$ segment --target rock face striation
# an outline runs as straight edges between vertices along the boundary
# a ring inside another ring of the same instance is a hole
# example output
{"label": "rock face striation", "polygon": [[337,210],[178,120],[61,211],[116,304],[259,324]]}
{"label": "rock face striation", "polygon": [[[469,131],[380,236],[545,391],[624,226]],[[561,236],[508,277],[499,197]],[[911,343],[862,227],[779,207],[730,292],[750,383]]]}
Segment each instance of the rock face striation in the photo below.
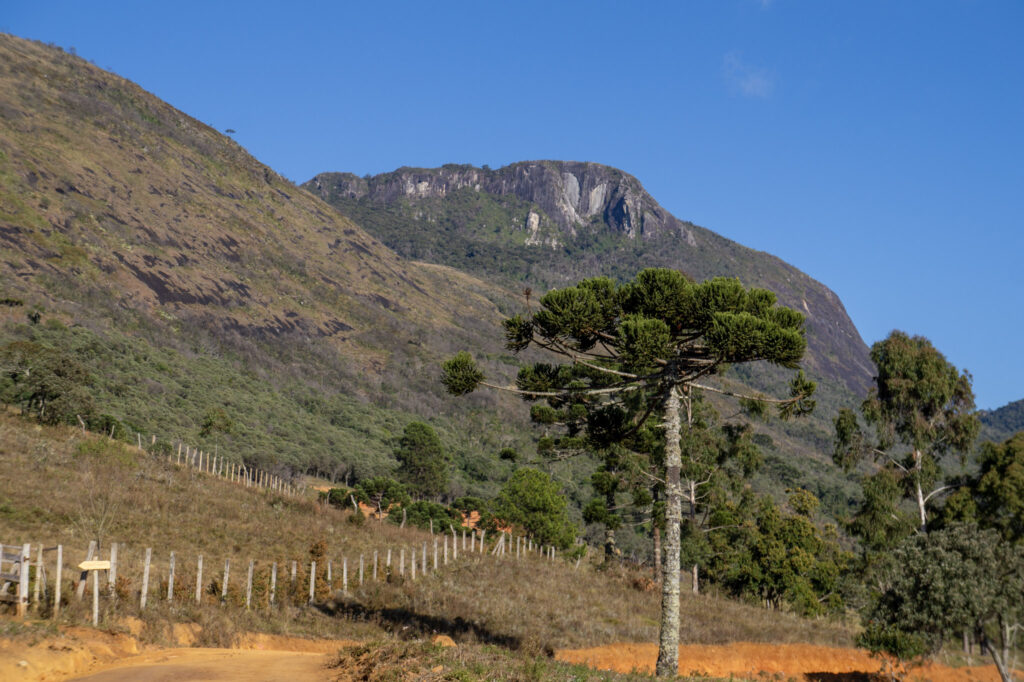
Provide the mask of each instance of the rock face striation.
{"label": "rock face striation", "polygon": [[782,303],[802,311],[808,318],[810,366],[821,376],[837,380],[856,395],[864,395],[874,374],[868,350],[835,292],[775,256],[744,247],[709,230],[679,219],[660,206],[635,177],[618,169],[596,163],[561,161],[526,161],[495,169],[450,164],[434,169],[406,168],[375,176],[359,177],[350,173],[321,173],[303,186],[326,200],[404,256],[452,266],[483,276],[542,290],[598,274],[627,279],[642,267],[656,266],[677,268],[700,280],[716,276],[734,276],[746,283],[774,290]]}

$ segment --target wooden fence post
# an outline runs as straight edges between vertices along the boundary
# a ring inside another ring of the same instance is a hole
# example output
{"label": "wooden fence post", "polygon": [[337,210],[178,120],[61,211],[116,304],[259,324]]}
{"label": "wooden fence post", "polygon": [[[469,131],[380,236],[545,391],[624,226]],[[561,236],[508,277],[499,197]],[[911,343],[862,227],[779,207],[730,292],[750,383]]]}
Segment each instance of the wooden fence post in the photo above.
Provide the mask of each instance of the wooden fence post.
{"label": "wooden fence post", "polygon": [[483,554],[484,552],[485,539],[486,535],[486,530],[482,530],[484,531],[481,531],[480,540],[480,553]]}
{"label": "wooden fence post", "polygon": [[348,580],[347,561],[347,557],[343,557],[343,592],[347,594],[348,590]]}
{"label": "wooden fence post", "polygon": [[175,555],[173,551],[170,552],[170,564],[168,580],[168,584],[167,601],[173,601],[173,594],[175,571]]}
{"label": "wooden fence post", "polygon": [[470,535],[470,550],[469,548],[470,553],[475,553],[475,543],[477,534],[477,530],[473,529]]}
{"label": "wooden fence post", "polygon": [[55,583],[53,617],[55,620],[58,616],[60,607],[61,593],[62,568],[63,556],[63,550],[62,545],[57,545],[57,552],[55,578]]}
{"label": "wooden fence post", "polygon": [[434,537],[433,542],[433,568],[435,572],[438,570],[438,541],[437,537]]}
{"label": "wooden fence post", "polygon": [[272,566],[269,599],[269,604],[274,604],[275,600],[276,587],[277,577],[277,563],[273,562]]}
{"label": "wooden fence post", "polygon": [[364,580],[364,560],[362,552],[359,558],[359,586],[362,587]]}
{"label": "wooden fence post", "polygon": [[250,559],[248,570],[246,592],[246,610],[250,610],[252,592],[252,588],[254,568],[254,560]]}
{"label": "wooden fence post", "polygon": [[373,580],[375,581],[377,580],[378,558],[378,554],[377,550],[374,550],[373,557]]}
{"label": "wooden fence post", "polygon": [[[85,590],[88,574],[85,570],[80,575],[80,576],[76,591],[76,596],[79,601],[83,598]],[[91,540],[87,552],[86,561],[93,560],[97,546],[96,541]]]}
{"label": "wooden fence post", "polygon": [[203,561],[203,555],[199,553],[197,561],[197,573],[195,589],[195,600],[197,605],[201,603],[202,585]]}
{"label": "wooden fence post", "polygon": [[145,610],[149,584],[150,564],[151,560],[152,548],[147,548],[145,555],[143,576],[140,599],[140,610]]}
{"label": "wooden fence post", "polygon": [[426,574],[427,570],[427,544],[425,541],[422,546],[421,563],[421,574]]}
{"label": "wooden fence post", "polygon": [[36,567],[36,573],[33,594],[33,608],[38,612],[40,609],[40,596],[41,584],[43,576],[43,547],[41,543],[38,548]]}
{"label": "wooden fence post", "polygon": [[443,553],[444,565],[447,566],[448,564],[448,543],[447,534],[444,534],[443,549]]}
{"label": "wooden fence post", "polygon": [[99,570],[92,570],[93,583],[92,594],[93,599],[92,614],[92,623],[94,627],[98,626],[99,596]]}
{"label": "wooden fence post", "polygon": [[329,589],[333,588],[332,587],[332,561],[329,560],[327,563],[326,577],[326,581]]}
{"label": "wooden fence post", "polygon": [[31,548],[30,544],[24,544],[20,552],[19,573],[19,581],[17,595],[18,599],[17,604],[17,614],[19,618],[24,618],[27,614],[29,599],[29,582],[31,559]]}
{"label": "wooden fence post", "polygon": [[227,595],[228,589],[229,578],[230,564],[230,558],[225,559],[224,575],[222,585],[222,590],[221,599],[222,603],[226,602]]}
{"label": "wooden fence post", "polygon": [[119,546],[117,542],[112,542],[110,546],[110,568],[108,571],[108,591],[112,597],[115,593],[117,572],[118,550]]}
{"label": "wooden fence post", "polygon": [[400,549],[400,553],[399,574],[400,576],[404,576],[405,559],[405,551],[404,547]]}
{"label": "wooden fence post", "polygon": [[417,552],[414,546],[411,551],[411,580],[415,582],[416,576],[416,558]]}
{"label": "wooden fence post", "polygon": [[315,599],[315,592],[314,594],[315,586],[316,562],[312,560],[311,565],[310,575],[309,590],[309,603],[312,604]]}

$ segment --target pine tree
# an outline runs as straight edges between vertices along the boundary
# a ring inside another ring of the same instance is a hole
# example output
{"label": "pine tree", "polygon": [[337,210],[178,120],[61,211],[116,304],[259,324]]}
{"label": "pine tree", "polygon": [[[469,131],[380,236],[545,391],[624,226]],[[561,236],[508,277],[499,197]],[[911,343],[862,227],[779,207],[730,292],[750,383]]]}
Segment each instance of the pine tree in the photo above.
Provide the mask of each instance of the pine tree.
{"label": "pine tree", "polygon": [[[650,419],[661,417],[665,430],[665,473],[666,525],[663,566],[661,631],[657,672],[661,676],[675,676],[678,670],[682,428],[692,423],[692,403],[695,389],[741,397],[736,393],[700,381],[716,374],[726,363],[765,361],[796,370],[806,347],[801,313],[776,305],[776,296],[767,290],[743,287],[736,279],[717,278],[696,284],[677,271],[647,268],[632,281],[619,286],[605,277],[586,279],[575,286],[551,291],[540,299],[540,308],[504,321],[507,348],[518,353],[532,346],[554,353],[564,364],[537,363],[521,368],[514,389],[529,400],[544,400],[557,405],[586,401],[611,409],[619,409],[630,418],[624,437]],[[469,353],[461,352],[445,363],[442,381],[451,394],[462,395],[482,386],[507,388],[488,383]],[[789,398],[758,401],[777,403],[783,417],[812,410],[814,385],[799,372],[792,381]],[[592,411],[583,406],[581,416]]]}
{"label": "pine tree", "polygon": [[395,456],[399,463],[398,478],[414,496],[421,498],[436,498],[445,492],[448,484],[451,459],[432,427],[422,422],[414,421],[406,426],[395,450]]}

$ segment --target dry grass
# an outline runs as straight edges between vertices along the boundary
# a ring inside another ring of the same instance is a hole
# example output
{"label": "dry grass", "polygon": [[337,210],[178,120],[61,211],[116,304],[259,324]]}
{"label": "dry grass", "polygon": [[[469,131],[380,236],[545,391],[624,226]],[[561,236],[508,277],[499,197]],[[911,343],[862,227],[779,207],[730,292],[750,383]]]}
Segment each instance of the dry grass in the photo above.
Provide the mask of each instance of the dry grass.
{"label": "dry grass", "polygon": [[[201,643],[226,644],[243,631],[359,638],[381,635],[381,629],[410,636],[450,635],[459,642],[489,644],[530,653],[624,641],[656,641],[659,593],[646,587],[641,575],[627,568],[603,570],[584,561],[578,569],[560,560],[460,554],[458,562],[415,581],[395,575],[372,583],[372,554],[376,550],[382,565],[388,547],[397,565],[399,548],[427,547],[432,562],[432,540],[426,532],[373,522],[353,523],[351,512],[322,506],[315,502],[258,492],[178,468],[131,448],[67,428],[39,427],[9,412],[0,413],[0,467],[9,474],[0,479],[0,534],[6,543],[63,544],[66,568],[81,562],[104,510],[113,512],[103,531],[103,557],[111,541],[119,542],[118,600],[103,600],[103,621],[109,625],[128,615],[137,616],[144,548],[153,547],[149,605],[142,617],[149,625],[146,636],[158,642],[167,620],[194,622],[204,626]],[[682,640],[688,643],[722,643],[732,641],[803,642],[850,645],[850,630],[828,621],[811,621],[726,600],[683,595]],[[88,618],[88,601],[69,600],[71,574],[65,569],[63,620],[80,623]],[[318,560],[317,609],[307,607],[310,551],[316,545],[325,552]],[[348,558],[349,594],[335,594],[324,580],[323,566],[330,559],[335,589],[340,587],[342,558]],[[244,583],[250,559],[256,560],[251,611],[245,611]],[[169,552],[176,552],[175,600],[166,602]],[[201,603],[195,604],[197,554],[205,556]],[[270,607],[268,590],[271,561],[278,564],[276,604]],[[221,600],[221,584],[225,559],[232,561],[228,594]],[[364,555],[366,584],[358,586],[358,555]],[[299,566],[294,584],[289,578],[292,560]]]}
{"label": "dry grass", "polygon": [[[619,682],[654,679],[648,674],[626,674],[597,671],[578,665],[572,665],[544,658],[520,654],[495,646],[477,646],[441,647],[420,641],[412,642],[392,639],[343,650],[331,667],[334,671],[339,682],[359,681],[372,682],[413,679],[428,682],[438,681],[489,680],[515,682],[565,681],[581,682],[603,680]],[[687,677],[682,680],[706,680],[711,678]]]}

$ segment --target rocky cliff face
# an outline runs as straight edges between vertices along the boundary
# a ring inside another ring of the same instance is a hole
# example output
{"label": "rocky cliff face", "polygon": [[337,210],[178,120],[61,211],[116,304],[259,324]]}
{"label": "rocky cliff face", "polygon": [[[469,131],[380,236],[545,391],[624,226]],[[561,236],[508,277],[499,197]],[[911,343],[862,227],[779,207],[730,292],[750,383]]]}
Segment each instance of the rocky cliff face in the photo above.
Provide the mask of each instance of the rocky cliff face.
{"label": "rocky cliff face", "polygon": [[392,248],[409,257],[444,264],[542,290],[584,277],[602,274],[627,278],[643,267],[657,266],[681,269],[700,281],[715,276],[737,276],[746,284],[772,289],[783,303],[807,315],[809,336],[809,366],[822,376],[837,379],[858,396],[866,393],[874,370],[867,349],[838,297],[828,288],[775,256],[747,248],[711,231],[676,218],[649,195],[636,178],[620,170],[595,163],[530,160],[494,170],[463,165],[448,165],[434,169],[401,168],[393,172],[364,178],[348,173],[322,173],[303,185],[353,218]]}
{"label": "rocky cliff face", "polygon": [[401,168],[394,172],[363,179],[350,173],[324,173],[307,182],[324,198],[339,197],[370,200],[387,204],[403,199],[443,198],[456,190],[467,188],[496,195],[513,195],[535,205],[563,231],[575,238],[579,227],[598,219],[616,233],[632,238],[650,238],[662,235],[673,235],[695,246],[692,227],[668,213],[645,191],[636,178],[617,169],[595,163],[579,162],[536,161],[516,163],[497,170],[484,169],[461,165],[449,165],[436,169]]}

